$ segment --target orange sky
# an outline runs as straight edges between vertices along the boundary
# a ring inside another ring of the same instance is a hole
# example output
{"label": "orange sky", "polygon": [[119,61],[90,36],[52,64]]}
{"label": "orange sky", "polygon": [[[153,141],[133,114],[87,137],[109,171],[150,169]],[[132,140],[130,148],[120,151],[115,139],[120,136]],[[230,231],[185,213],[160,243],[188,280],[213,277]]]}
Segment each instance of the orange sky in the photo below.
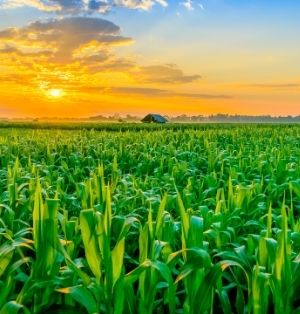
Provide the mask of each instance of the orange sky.
{"label": "orange sky", "polygon": [[[142,2],[146,6],[136,8],[132,7],[130,11],[115,11],[115,15],[104,16],[100,13],[84,16],[79,12],[48,16],[50,9],[42,6],[44,0],[28,1],[14,0],[15,7],[6,6],[1,8],[2,20],[0,31],[0,117],[85,117],[98,114],[136,114],[141,115],[151,112],[173,115],[184,114],[205,114],[220,113],[257,115],[261,114],[282,115],[300,115],[300,70],[297,63],[299,46],[290,47],[292,39],[281,46],[276,44],[273,32],[267,29],[268,24],[257,25],[250,28],[251,22],[236,21],[236,28],[226,24],[226,20],[218,20],[220,25],[209,25],[213,16],[209,6],[191,9],[188,5],[175,7],[168,5],[167,1],[157,2],[155,10],[148,5],[151,1]],[[37,5],[24,23],[15,23],[20,13],[16,7],[27,7],[28,3]],[[143,17],[149,21],[153,21],[153,26],[143,22]],[[240,13],[231,8],[230,16]],[[120,23],[124,23],[124,30],[117,24],[118,18]],[[124,22],[125,18],[130,16],[130,22]],[[36,19],[37,12],[41,12],[41,17]],[[291,27],[284,24],[286,32]],[[158,10],[164,10],[164,14]]]}

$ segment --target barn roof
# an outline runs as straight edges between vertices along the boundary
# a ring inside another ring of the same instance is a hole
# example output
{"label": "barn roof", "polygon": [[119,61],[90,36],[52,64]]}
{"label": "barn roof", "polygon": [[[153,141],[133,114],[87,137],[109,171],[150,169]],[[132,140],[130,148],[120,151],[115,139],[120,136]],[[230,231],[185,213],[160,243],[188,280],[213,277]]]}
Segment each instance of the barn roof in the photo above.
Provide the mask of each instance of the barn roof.
{"label": "barn roof", "polygon": [[167,119],[162,116],[158,114],[149,114],[145,116],[142,120],[144,122],[154,122],[163,123],[167,122]]}

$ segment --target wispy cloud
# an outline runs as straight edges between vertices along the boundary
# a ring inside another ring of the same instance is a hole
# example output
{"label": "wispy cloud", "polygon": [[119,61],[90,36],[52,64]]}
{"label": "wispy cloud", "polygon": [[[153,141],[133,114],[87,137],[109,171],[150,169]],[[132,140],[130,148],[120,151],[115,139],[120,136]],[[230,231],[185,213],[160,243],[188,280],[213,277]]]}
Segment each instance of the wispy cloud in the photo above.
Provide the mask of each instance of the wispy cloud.
{"label": "wispy cloud", "polygon": [[111,2],[111,6],[119,6],[126,7],[131,9],[135,9],[148,10],[152,8],[155,4],[158,4],[164,7],[167,7],[168,5],[167,1],[163,0],[115,0],[113,1],[109,1]]}
{"label": "wispy cloud", "polygon": [[283,89],[296,88],[300,88],[300,84],[298,83],[280,83],[278,84],[250,84],[246,86],[251,87],[252,87],[272,89]]}
{"label": "wispy cloud", "polygon": [[123,7],[131,9],[137,9],[147,11],[151,9],[156,4],[164,7],[168,6],[167,1],[163,0],[1,0],[0,7],[5,8],[13,8],[25,6],[32,7],[36,8],[42,11],[51,12],[51,11],[71,14],[74,13],[76,14],[81,12],[97,12],[104,13],[110,10],[114,7]]}
{"label": "wispy cloud", "polygon": [[23,7],[31,7],[47,12],[60,11],[62,8],[59,4],[54,1],[53,2],[49,1],[35,0],[2,0],[0,3],[0,8],[6,8],[4,9]]}
{"label": "wispy cloud", "polygon": [[230,95],[217,94],[195,93],[178,92],[170,90],[159,89],[155,88],[148,88],[142,87],[144,88],[134,87],[118,87],[107,90],[107,92],[111,92],[115,93],[124,94],[128,95],[129,94],[144,96],[149,97],[181,97],[185,98],[204,99],[229,99],[233,97]]}
{"label": "wispy cloud", "polygon": [[194,10],[194,5],[192,0],[186,0],[181,3],[186,9],[191,11]]}
{"label": "wispy cloud", "polygon": [[194,81],[199,79],[202,77],[199,75],[185,75],[181,69],[177,66],[173,64],[164,65],[148,66],[140,67],[134,71],[138,76],[142,80],[145,82],[149,82],[154,81],[161,83],[168,83],[172,84],[177,83],[186,83]]}
{"label": "wispy cloud", "polygon": [[164,96],[168,96],[170,95],[170,91],[157,88],[137,87],[128,87],[124,86],[126,87],[115,87],[108,90],[110,92],[116,93],[119,94],[130,94],[134,95],[151,96],[155,97],[160,96],[158,97]]}
{"label": "wispy cloud", "polygon": [[201,8],[199,9],[204,10],[204,5],[202,3],[194,1],[195,0],[185,0],[180,3],[180,4],[185,7],[188,11],[192,11],[196,9],[197,8]]}

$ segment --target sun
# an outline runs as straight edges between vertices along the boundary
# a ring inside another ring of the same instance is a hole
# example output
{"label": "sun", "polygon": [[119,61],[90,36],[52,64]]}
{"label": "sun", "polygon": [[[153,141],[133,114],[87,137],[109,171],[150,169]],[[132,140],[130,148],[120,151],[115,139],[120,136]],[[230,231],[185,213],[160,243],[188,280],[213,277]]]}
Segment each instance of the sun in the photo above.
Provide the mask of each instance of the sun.
{"label": "sun", "polygon": [[62,89],[49,89],[47,93],[50,97],[57,98],[58,98],[62,97],[64,93]]}

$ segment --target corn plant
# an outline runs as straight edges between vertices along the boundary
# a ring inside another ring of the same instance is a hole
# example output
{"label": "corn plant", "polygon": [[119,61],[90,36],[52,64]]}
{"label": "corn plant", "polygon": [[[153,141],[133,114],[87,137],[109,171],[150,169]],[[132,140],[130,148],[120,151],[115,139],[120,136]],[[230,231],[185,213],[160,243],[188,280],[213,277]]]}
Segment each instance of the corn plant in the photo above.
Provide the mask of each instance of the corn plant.
{"label": "corn plant", "polygon": [[21,313],[182,313],[255,313],[297,314],[300,310],[300,127],[296,125],[248,125],[172,124],[163,126],[131,124],[58,124],[30,125],[18,123],[0,129],[0,314]]}

